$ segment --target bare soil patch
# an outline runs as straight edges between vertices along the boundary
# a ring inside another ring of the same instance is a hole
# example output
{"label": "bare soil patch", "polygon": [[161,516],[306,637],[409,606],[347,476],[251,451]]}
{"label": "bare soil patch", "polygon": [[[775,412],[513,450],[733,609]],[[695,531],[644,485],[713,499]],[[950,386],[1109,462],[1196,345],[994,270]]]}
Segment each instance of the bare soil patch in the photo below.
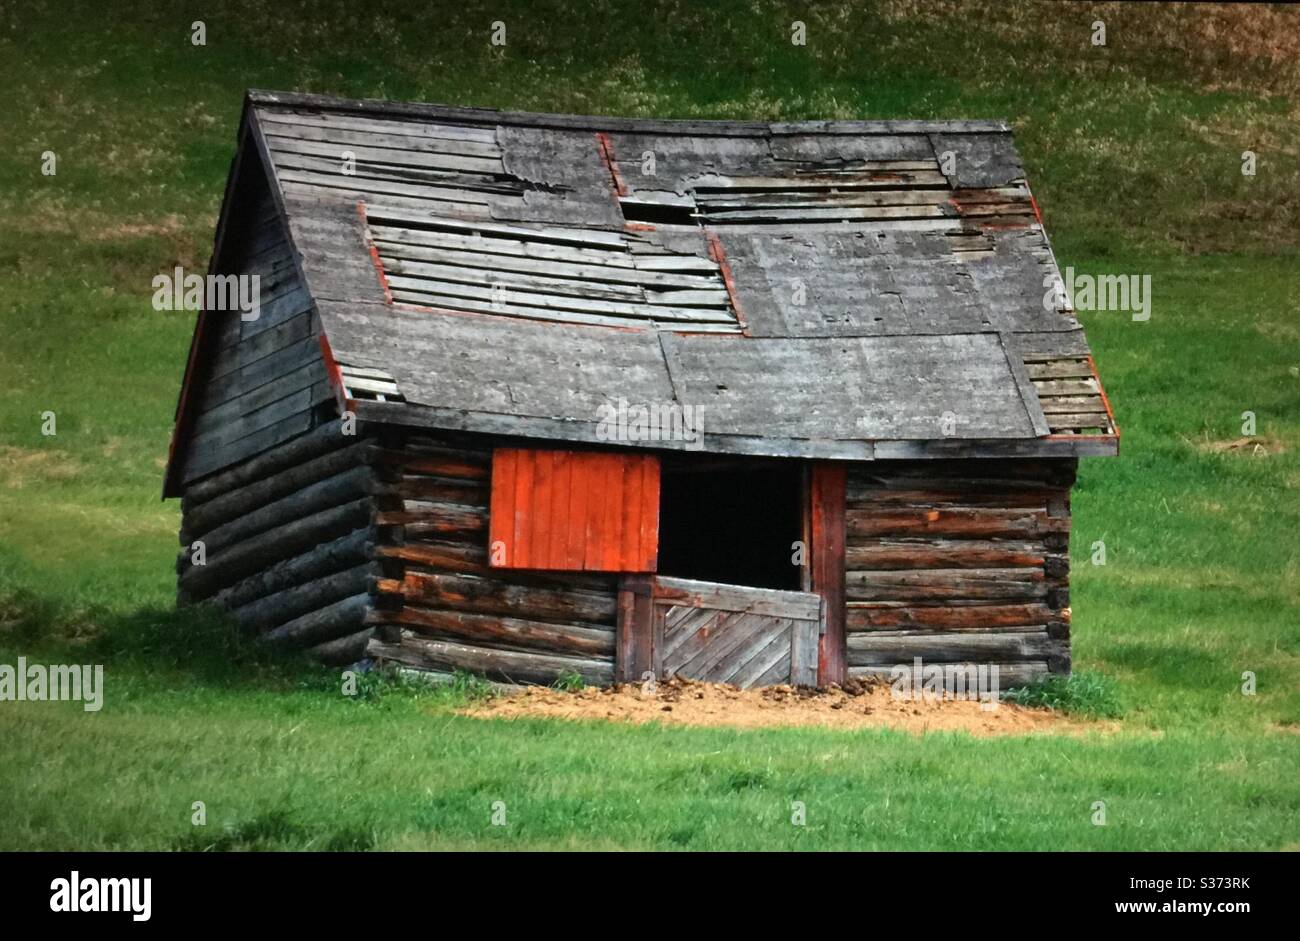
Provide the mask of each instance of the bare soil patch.
{"label": "bare soil patch", "polygon": [[1263,457],[1284,453],[1287,449],[1280,442],[1263,436],[1241,437],[1236,439],[1208,441],[1201,445],[1202,450],[1211,453],[1228,453],[1243,454],[1248,456]]}
{"label": "bare soil patch", "polygon": [[463,710],[459,714],[484,718],[545,718],[748,728],[804,726],[817,726],[841,729],[893,728],[911,732],[959,731],[982,737],[1041,733],[1074,734],[1097,730],[1108,731],[1113,724],[1073,719],[1051,711],[1001,703],[987,710],[979,702],[963,700],[906,700],[893,698],[889,684],[852,681],[844,688],[817,690],[780,686],[743,690],[730,686],[672,678],[650,692],[631,684],[567,692],[547,687],[529,687],[496,695]]}

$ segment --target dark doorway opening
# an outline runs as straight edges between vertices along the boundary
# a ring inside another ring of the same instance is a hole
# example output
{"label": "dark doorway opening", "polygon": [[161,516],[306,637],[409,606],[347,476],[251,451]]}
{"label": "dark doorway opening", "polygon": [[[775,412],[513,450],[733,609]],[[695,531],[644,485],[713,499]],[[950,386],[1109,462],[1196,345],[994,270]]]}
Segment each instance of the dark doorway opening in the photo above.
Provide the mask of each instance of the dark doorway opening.
{"label": "dark doorway opening", "polygon": [[685,455],[664,457],[661,490],[658,572],[664,575],[744,586],[792,590],[802,589],[802,567],[795,563],[795,543],[803,539],[803,472],[798,462],[733,459]]}

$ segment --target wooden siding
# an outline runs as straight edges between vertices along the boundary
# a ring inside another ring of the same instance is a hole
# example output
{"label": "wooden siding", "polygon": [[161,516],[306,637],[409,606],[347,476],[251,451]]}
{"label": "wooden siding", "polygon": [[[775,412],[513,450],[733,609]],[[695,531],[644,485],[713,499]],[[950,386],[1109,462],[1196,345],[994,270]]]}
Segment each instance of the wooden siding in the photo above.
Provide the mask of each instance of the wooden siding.
{"label": "wooden siding", "polygon": [[660,487],[660,459],[652,455],[531,449],[503,448],[494,451],[489,526],[490,565],[504,568],[583,571],[634,572],[655,571],[657,559]]}
{"label": "wooden siding", "polygon": [[379,603],[367,618],[380,632],[368,648],[372,657],[441,674],[464,669],[506,682],[549,683],[566,674],[577,674],[590,684],[604,685],[613,681],[617,586],[613,576],[578,572],[552,574],[491,567],[488,563],[488,513],[494,470],[492,449],[481,443],[418,436],[392,443],[382,457],[401,505],[376,517],[385,527],[375,554],[391,568],[379,587]]}
{"label": "wooden siding", "polygon": [[260,277],[258,317],[244,321],[239,310],[208,311],[203,314],[198,382],[187,390],[186,413],[180,417],[184,434],[182,483],[189,483],[309,431],[321,418],[319,406],[333,399],[322,359],[319,322],[307,290],[297,272],[287,228],[274,203],[267,178],[255,152],[250,147],[241,155],[238,218],[229,224],[217,273]]}
{"label": "wooden siding", "polygon": [[[382,572],[372,552],[379,533],[374,519],[393,497],[375,464],[380,450],[373,439],[344,434],[342,422],[335,421],[189,485],[182,499],[181,553],[178,558],[178,604],[208,602],[228,611],[242,629],[269,643],[291,649],[310,649],[317,658],[334,663],[349,663],[361,657],[372,630],[364,623]],[[203,562],[196,565],[195,543],[202,544]]]}
{"label": "wooden siding", "polygon": [[891,461],[852,467],[848,476],[845,527],[847,661],[851,677],[886,673],[896,664],[910,665],[914,656],[933,663],[999,663],[1002,687],[1028,682],[1046,673],[1070,671],[1068,578],[1069,490],[1074,481],[1075,461]]}
{"label": "wooden siding", "polygon": [[743,688],[786,683],[810,687],[818,683],[818,639],[822,622],[823,602],[816,594],[738,586],[660,576],[630,576],[621,585],[619,609],[619,679],[635,682],[647,673],[661,679],[676,676],[710,682],[727,683]]}
{"label": "wooden siding", "polygon": [[845,653],[845,522],[847,470],[843,464],[814,462],[809,470],[808,531],[807,543],[809,556],[808,587],[822,598],[824,603],[824,630],[818,641],[818,684],[843,683],[847,676]]}

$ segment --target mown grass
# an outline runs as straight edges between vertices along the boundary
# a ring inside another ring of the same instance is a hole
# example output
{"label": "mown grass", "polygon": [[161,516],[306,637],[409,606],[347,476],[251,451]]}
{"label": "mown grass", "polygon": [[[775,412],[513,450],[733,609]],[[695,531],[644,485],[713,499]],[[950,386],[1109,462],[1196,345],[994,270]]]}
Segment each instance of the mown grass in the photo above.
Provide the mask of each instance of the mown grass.
{"label": "mown grass", "polygon": [[[504,2],[445,5],[245,3],[191,12],[176,4],[27,3],[0,12],[0,124],[0,380],[0,658],[106,664],[105,709],[89,715],[74,704],[0,703],[0,848],[730,848],[1271,849],[1300,846],[1300,617],[1300,426],[1298,11],[1133,5],[1005,4],[579,4]],[[176,508],[157,500],[170,423],[192,319],[149,308],[154,273],[205,264],[243,90],[251,86],[550,110],[713,117],[1006,117],[1012,121],[1061,263],[1088,273],[1151,274],[1155,305],[1146,324],[1122,314],[1083,314],[1124,437],[1120,459],[1085,461],[1073,502],[1074,665],[1099,683],[1063,693],[1062,705],[1103,713],[1111,693],[1124,706],[1117,732],[1003,739],[801,730],[741,731],[467,719],[453,711],[473,691],[394,687],[363,677],[358,697],[342,696],[340,677],[251,650],[215,619],[172,611]],[[1256,413],[1261,449],[1218,449],[1241,435],[1243,411]],[[1096,17],[1109,24],[1104,51],[1086,41]],[[487,46],[491,21],[507,22],[505,50]],[[789,44],[791,20],[808,22],[808,46]],[[1240,152],[1258,150],[1259,174],[1241,176]],[[190,23],[204,17],[208,46],[189,45]],[[59,155],[57,176],[39,174],[43,151]],[[807,804],[808,826],[791,826],[791,802]],[[57,437],[40,435],[43,411],[57,413]],[[192,802],[206,802],[208,826],[191,826]],[[493,802],[505,801],[507,826],[490,825]],[[1090,823],[1095,800],[1107,802],[1107,826]],[[1241,694],[1245,672],[1256,676],[1258,695]]]}

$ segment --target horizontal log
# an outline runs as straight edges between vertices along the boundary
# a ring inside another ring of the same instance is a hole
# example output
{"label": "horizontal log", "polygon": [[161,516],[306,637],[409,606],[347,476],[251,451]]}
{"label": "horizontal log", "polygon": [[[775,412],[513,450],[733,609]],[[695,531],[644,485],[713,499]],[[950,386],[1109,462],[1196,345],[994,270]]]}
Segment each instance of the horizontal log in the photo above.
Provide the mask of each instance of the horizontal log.
{"label": "horizontal log", "polygon": [[211,600],[218,606],[227,609],[238,608],[258,599],[341,571],[369,559],[375,548],[371,540],[372,532],[367,528],[360,528],[290,558],[284,559],[216,593]]}
{"label": "horizontal log", "polygon": [[568,589],[581,589],[611,594],[616,593],[618,576],[614,574],[596,574],[577,572],[548,572],[494,568],[487,565],[487,551],[479,544],[437,541],[413,541],[398,545],[387,545],[377,548],[377,555],[405,562],[419,570],[424,569],[436,574],[444,572],[475,575],[522,585]]}
{"label": "horizontal log", "polygon": [[948,540],[934,538],[914,541],[890,539],[877,539],[847,546],[845,550],[845,565],[848,570],[869,569],[908,569],[1043,566],[1046,554],[1040,541],[980,540]]}
{"label": "horizontal log", "polygon": [[1032,601],[1046,598],[1048,588],[1042,571],[1029,568],[1009,568],[1005,569],[955,569],[854,571],[846,574],[846,596],[849,601],[923,601],[940,602],[948,599]]}
{"label": "horizontal log", "polygon": [[409,603],[432,608],[449,608],[461,611],[536,619],[613,625],[616,617],[616,595],[574,590],[569,591],[521,586],[501,580],[468,576],[408,572],[404,579],[403,594]]}
{"label": "horizontal log", "polygon": [[361,441],[288,468],[279,473],[226,493],[205,503],[192,505],[188,494],[182,499],[183,529],[191,538],[197,538],[220,525],[346,470],[375,460],[379,449],[370,441]]}
{"label": "horizontal log", "polygon": [[490,645],[583,656],[612,657],[614,653],[614,631],[574,625],[538,622],[518,618],[421,608],[409,604],[399,611],[391,612],[377,611],[372,614],[372,620],[405,626],[421,634],[468,642],[485,642]]}
{"label": "horizontal log", "polygon": [[912,606],[894,603],[849,602],[846,606],[846,628],[849,632],[905,629],[946,631],[963,630],[981,630],[1043,625],[1059,618],[1059,614],[1043,603],[1002,605],[992,604],[945,604],[925,606]]}
{"label": "horizontal log", "polygon": [[[1030,685],[1046,679],[1049,674],[1048,662],[1040,660],[998,664],[998,684],[1000,691],[1004,692],[1012,688]],[[884,666],[849,666],[848,671],[850,677],[856,679],[880,678],[888,680],[894,667]]]}
{"label": "horizontal log", "polygon": [[988,489],[1067,489],[1073,486],[1077,471],[1077,458],[1058,458],[1054,459],[980,460],[943,459],[917,461],[882,461],[851,467],[848,482],[849,488],[872,487],[954,491]]}
{"label": "horizontal log", "polygon": [[846,489],[847,506],[854,509],[916,507],[924,508],[962,506],[1010,509],[1019,508],[1034,508],[1045,509],[1048,495],[1061,493],[1053,488],[1026,489],[1022,487],[1000,491],[986,488],[957,490],[937,489],[888,489],[875,486],[856,485]]}
{"label": "horizontal log", "polygon": [[399,642],[393,643],[372,639],[367,647],[367,654],[378,659],[443,672],[462,670],[514,683],[548,684],[569,673],[576,673],[590,685],[605,686],[613,682],[613,661],[493,649],[425,638],[404,630]]}
{"label": "horizontal log", "polygon": [[360,436],[345,436],[341,420],[334,420],[226,470],[220,471],[186,486],[186,496],[192,505],[197,505],[234,490],[359,440]]}
{"label": "horizontal log", "polygon": [[963,632],[947,633],[925,632],[876,632],[851,634],[847,641],[847,658],[850,666],[886,666],[911,663],[914,657],[924,662],[1011,662],[1023,660],[1048,660],[1065,652],[1065,643],[1049,637],[1044,630],[1030,632],[997,632],[993,633]]}
{"label": "horizontal log", "polygon": [[188,554],[183,554],[179,587],[194,599],[200,599],[243,579],[260,569],[305,552],[318,545],[332,540],[370,524],[377,511],[372,498],[363,498],[341,506],[331,508],[262,533],[251,539],[208,555],[204,565],[189,565]]}
{"label": "horizontal log", "polygon": [[446,478],[415,476],[405,476],[393,486],[392,491],[394,495],[407,500],[459,505],[480,508],[486,508],[488,504],[488,490],[483,482],[467,481],[459,481]]}
{"label": "horizontal log", "polygon": [[361,593],[333,603],[287,622],[262,635],[261,639],[269,645],[288,648],[304,648],[313,646],[351,634],[363,627],[366,613],[371,607],[372,599],[368,593]]}
{"label": "horizontal log", "polygon": [[852,509],[846,510],[846,533],[849,540],[881,536],[909,536],[930,535],[957,537],[1022,537],[1069,532],[1069,517],[1051,517],[1045,510],[952,507],[912,510]]}
{"label": "horizontal log", "polygon": [[[386,485],[376,481],[372,468],[362,465],[341,472],[283,497],[257,509],[238,516],[209,531],[202,539],[210,555],[228,546],[250,539],[263,532],[332,507],[340,506],[362,497],[386,492]],[[192,545],[191,537],[182,530],[181,539],[182,545]]]}
{"label": "horizontal log", "polygon": [[427,567],[434,570],[464,574],[487,575],[491,573],[487,565],[487,552],[483,547],[465,543],[443,542],[425,542],[421,541],[397,545],[385,545],[378,547],[377,553],[380,557],[394,559]]}
{"label": "horizontal log", "polygon": [[375,635],[375,628],[365,627],[358,631],[308,648],[307,654],[327,665],[336,666],[352,664],[365,657],[367,644]]}
{"label": "horizontal log", "polygon": [[331,603],[369,590],[371,581],[380,573],[375,563],[365,563],[264,597],[232,610],[233,619],[243,628],[263,632]]}
{"label": "horizontal log", "polygon": [[428,476],[465,481],[487,481],[489,474],[489,462],[486,457],[478,456],[473,452],[451,451],[447,453],[430,454],[412,453],[404,450],[384,449],[378,456],[379,461],[403,474]]}
{"label": "horizontal log", "polygon": [[405,527],[406,538],[410,539],[456,535],[476,535],[486,532],[488,516],[487,508],[450,504],[409,501],[404,510],[382,512],[376,519],[376,525],[400,525]]}

